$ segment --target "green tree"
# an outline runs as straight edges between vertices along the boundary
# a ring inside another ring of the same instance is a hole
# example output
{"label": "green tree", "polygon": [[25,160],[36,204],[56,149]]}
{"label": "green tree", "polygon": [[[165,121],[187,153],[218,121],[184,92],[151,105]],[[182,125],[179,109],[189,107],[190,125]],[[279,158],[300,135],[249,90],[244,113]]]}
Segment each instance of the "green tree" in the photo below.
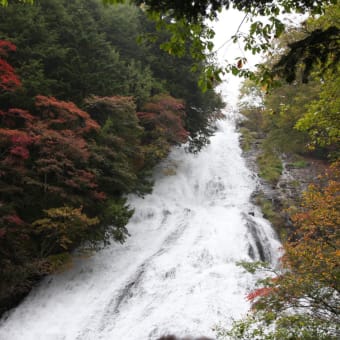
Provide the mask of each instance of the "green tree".
{"label": "green tree", "polygon": [[102,127],[96,138],[96,143],[92,145],[91,161],[92,165],[100,175],[99,179],[101,187],[105,188],[105,191],[111,195],[119,196],[123,193],[130,192],[135,188],[138,177],[137,173],[145,162],[141,150],[141,136],[143,131],[138,122],[135,105],[131,97],[94,97],[86,99],[86,109],[89,113]]}
{"label": "green tree", "polygon": [[87,229],[99,223],[99,218],[90,218],[83,214],[80,208],[76,209],[71,207],[64,206],[59,208],[52,208],[44,211],[46,216],[35,221],[32,225],[34,228],[36,234],[41,240],[39,247],[39,253],[42,258],[57,254],[62,254],[75,248],[75,245],[80,245],[82,241],[87,240]]}
{"label": "green tree", "polygon": [[[14,3],[5,8],[0,8],[1,23],[0,28],[4,37],[16,43],[20,52],[13,58],[13,63],[23,80],[23,88],[12,101],[17,103],[38,94],[51,95],[61,99],[68,100],[81,104],[84,98],[90,95],[134,95],[142,100],[149,95],[151,75],[147,68],[131,60],[122,60],[114,45],[107,39],[108,34],[100,24],[101,17],[105,21],[103,5],[99,1],[93,0],[85,2],[80,0],[62,1],[49,0],[30,6],[18,3]],[[109,28],[114,30],[113,24]],[[137,49],[137,42],[133,44]]]}
{"label": "green tree", "polygon": [[[181,2],[175,1],[137,0],[134,2],[144,6],[149,13],[160,23],[164,23],[165,18],[169,24],[169,18],[173,19],[167,28],[172,35],[169,41],[168,50],[181,54],[185,48],[184,36],[193,38],[195,43],[192,53],[198,60],[202,60],[207,50],[212,50],[211,41],[213,34],[209,28],[206,19],[215,19],[221,9],[233,7],[243,12],[251,23],[248,35],[237,34],[231,38],[236,42],[242,40],[245,50],[250,50],[254,53],[267,52],[272,48],[272,39],[280,36],[285,28],[284,23],[278,19],[279,14],[295,11],[302,13],[323,14],[327,5],[336,4],[337,0],[323,1],[312,1],[308,0],[302,1],[289,1],[283,0],[276,2],[261,0],[246,1],[210,0],[200,0],[194,2],[187,0]],[[290,45],[290,51],[280,59],[273,70],[264,69],[259,76],[240,66],[240,62],[230,64],[225,68],[215,68],[210,64],[205,70],[205,84],[209,86],[215,80],[219,80],[220,76],[224,71],[231,72],[236,75],[249,76],[269,86],[274,82],[275,74],[280,74],[289,82],[293,82],[299,64],[304,64],[304,80],[308,77],[313,66],[321,62],[326,68],[335,66],[336,62],[329,63],[329,56],[333,55],[337,56],[335,60],[339,58],[339,29],[337,25],[322,29],[311,30],[306,37]],[[268,16],[268,22],[262,21],[260,16]],[[116,3],[122,1],[116,0],[106,0],[107,3]]]}
{"label": "green tree", "polygon": [[[281,86],[271,91],[258,96],[261,100],[261,107],[253,107],[249,101],[242,104],[241,109],[248,119],[244,124],[253,130],[266,134],[266,140],[265,144],[274,145],[279,152],[304,154],[312,152],[320,157],[326,158],[330,153],[334,159],[338,146],[340,132],[338,114],[339,102],[337,96],[339,89],[339,65],[331,72],[322,70],[322,64],[314,68],[308,84],[303,84],[303,66],[299,71],[300,76],[294,83],[290,84],[281,79]],[[313,29],[317,27],[326,28],[335,23],[336,19],[335,13],[339,13],[340,6],[330,6],[324,15],[317,19],[308,19],[303,27],[295,28],[280,37],[277,42],[278,48],[277,53],[273,55],[265,62],[264,67],[272,67],[278,58],[287,51],[289,44],[299,39],[305,30]],[[244,85],[245,96],[252,89],[256,88],[257,93],[261,91],[261,87],[249,82]]]}
{"label": "green tree", "polygon": [[337,151],[338,152],[340,144],[340,122],[339,113],[340,101],[339,97],[340,89],[340,82],[339,71],[335,73],[327,73],[324,77],[322,82],[320,85],[320,90],[316,99],[310,101],[306,106],[306,110],[304,114],[296,123],[295,128],[299,131],[307,132],[311,139],[309,146],[311,149],[320,148],[327,148],[333,157],[338,157]]}

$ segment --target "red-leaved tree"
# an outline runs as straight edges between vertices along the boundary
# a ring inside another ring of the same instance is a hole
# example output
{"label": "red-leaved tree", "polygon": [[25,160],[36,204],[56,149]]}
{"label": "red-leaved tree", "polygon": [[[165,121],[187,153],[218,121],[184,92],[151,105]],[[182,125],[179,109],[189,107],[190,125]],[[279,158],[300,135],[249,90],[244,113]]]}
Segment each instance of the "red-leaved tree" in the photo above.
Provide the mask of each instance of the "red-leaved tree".
{"label": "red-leaved tree", "polygon": [[136,113],[145,131],[143,139],[143,145],[146,162],[151,165],[154,165],[167,155],[170,150],[171,145],[178,145],[187,141],[189,134],[184,127],[185,109],[184,104],[179,100],[165,94],[161,94],[153,97],[146,103],[142,109],[144,111]]}
{"label": "red-leaved tree", "polygon": [[18,77],[15,73],[14,68],[4,59],[8,57],[8,53],[16,51],[16,46],[12,43],[8,41],[4,40],[0,40],[0,91],[12,91],[16,89],[21,83]]}
{"label": "red-leaved tree", "polygon": [[169,95],[163,94],[152,97],[149,102],[144,105],[142,112],[138,112],[138,118],[145,129],[151,131],[157,131],[171,144],[178,144],[186,142],[189,134],[184,128],[185,108],[181,100],[176,99]]}

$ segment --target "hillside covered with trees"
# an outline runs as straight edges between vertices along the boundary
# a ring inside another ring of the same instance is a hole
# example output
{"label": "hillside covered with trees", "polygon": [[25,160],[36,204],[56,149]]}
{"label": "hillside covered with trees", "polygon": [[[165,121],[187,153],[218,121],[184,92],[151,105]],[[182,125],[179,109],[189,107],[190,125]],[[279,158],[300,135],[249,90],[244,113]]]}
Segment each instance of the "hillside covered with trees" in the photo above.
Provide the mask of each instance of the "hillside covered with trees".
{"label": "hillside covered with trees", "polygon": [[[168,32],[158,30],[140,9],[130,5],[106,6],[99,0],[46,0],[30,4],[11,0],[7,7],[0,7],[0,228],[0,313],[19,301],[40,278],[69,264],[72,252],[79,247],[84,251],[96,249],[114,240],[122,242],[129,236],[125,226],[133,212],[126,204],[125,195],[132,192],[142,195],[152,189],[150,174],[154,166],[169,153],[171,146],[186,143],[191,151],[196,151],[206,144],[213,131],[211,124],[223,106],[221,98],[212,90],[202,93],[198,86],[199,68],[196,73],[191,71],[193,60],[188,52],[175,59],[159,49],[159,44],[167,38]],[[188,51],[191,42],[187,40]]]}

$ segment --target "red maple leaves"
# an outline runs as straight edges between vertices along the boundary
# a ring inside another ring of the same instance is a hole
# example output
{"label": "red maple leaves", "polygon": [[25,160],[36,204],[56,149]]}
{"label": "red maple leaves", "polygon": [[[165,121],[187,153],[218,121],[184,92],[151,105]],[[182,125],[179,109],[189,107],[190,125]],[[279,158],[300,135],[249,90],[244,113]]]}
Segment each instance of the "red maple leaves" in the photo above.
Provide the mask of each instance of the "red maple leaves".
{"label": "red maple leaves", "polygon": [[271,287],[262,287],[250,292],[251,293],[247,294],[246,299],[251,302],[255,300],[256,298],[266,296],[270,294],[273,290],[273,288]]}
{"label": "red maple leaves", "polygon": [[0,40],[0,90],[7,91],[14,91],[17,87],[21,85],[20,79],[18,77],[15,73],[14,69],[4,58],[8,57],[8,52],[12,52],[16,50],[16,46],[12,43],[8,41],[4,40]]}
{"label": "red maple leaves", "polygon": [[43,119],[48,123],[49,127],[59,130],[63,128],[68,128],[73,130],[77,133],[81,134],[99,130],[99,126],[97,122],[92,119],[88,113],[84,111],[79,108],[72,102],[67,102],[58,100],[53,97],[49,97],[38,95],[36,98],[36,107],[39,108]]}
{"label": "red maple leaves", "polygon": [[151,98],[151,101],[144,105],[143,112],[138,112],[137,115],[142,125],[147,129],[159,131],[166,139],[171,144],[177,144],[186,142],[189,135],[188,131],[185,130],[184,125],[185,112],[183,102],[168,95],[158,95]]}

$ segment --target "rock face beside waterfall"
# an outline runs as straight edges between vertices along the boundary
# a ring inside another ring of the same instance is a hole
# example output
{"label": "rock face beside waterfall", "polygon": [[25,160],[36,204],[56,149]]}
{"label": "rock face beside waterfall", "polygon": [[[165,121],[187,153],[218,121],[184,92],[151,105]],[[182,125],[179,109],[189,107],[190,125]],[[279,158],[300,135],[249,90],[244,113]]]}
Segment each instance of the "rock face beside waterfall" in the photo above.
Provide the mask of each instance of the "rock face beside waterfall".
{"label": "rock face beside waterfall", "polygon": [[[324,172],[325,168],[325,162],[317,159],[309,158],[303,158],[304,161],[296,162],[294,155],[288,154],[281,154],[280,157],[282,164],[282,173],[278,181],[274,184],[267,181],[256,174],[260,173],[257,159],[262,150],[261,149],[262,136],[259,135],[248,144],[248,148],[243,151],[243,155],[249,168],[254,172],[256,179],[256,189],[252,195],[252,201],[261,207],[265,218],[269,219],[278,233],[281,239],[286,237],[294,228],[290,219],[290,213],[295,211],[299,203],[302,194],[308,187],[312,183],[316,183],[320,174]],[[241,134],[240,138],[242,146],[243,138]]]}

